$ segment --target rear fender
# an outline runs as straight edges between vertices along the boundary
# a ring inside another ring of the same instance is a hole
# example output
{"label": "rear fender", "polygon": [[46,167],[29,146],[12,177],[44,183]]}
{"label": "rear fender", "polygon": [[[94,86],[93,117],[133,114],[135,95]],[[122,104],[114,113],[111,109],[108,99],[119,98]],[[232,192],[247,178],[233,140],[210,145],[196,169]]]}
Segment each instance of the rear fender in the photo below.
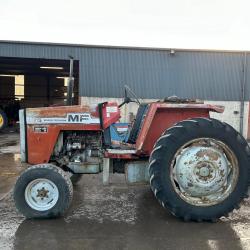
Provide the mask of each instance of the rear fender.
{"label": "rear fender", "polygon": [[162,103],[151,103],[147,114],[144,121],[136,142],[136,146],[137,154],[141,154],[150,155],[151,152],[155,143],[162,133],[167,129],[171,127],[178,122],[187,119],[201,117],[209,117],[209,111],[221,113],[225,110],[223,106],[216,106],[208,104],[184,104]]}

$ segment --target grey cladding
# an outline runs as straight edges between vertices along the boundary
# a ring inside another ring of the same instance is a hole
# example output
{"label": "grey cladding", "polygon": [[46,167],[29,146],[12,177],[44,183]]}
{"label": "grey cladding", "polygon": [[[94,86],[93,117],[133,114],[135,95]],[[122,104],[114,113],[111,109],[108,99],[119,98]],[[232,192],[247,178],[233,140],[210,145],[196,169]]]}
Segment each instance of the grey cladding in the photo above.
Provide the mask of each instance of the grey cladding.
{"label": "grey cladding", "polygon": [[250,54],[247,54],[247,62],[245,70],[243,60],[244,56],[244,52],[202,51],[175,50],[175,54],[170,54],[170,49],[149,49],[106,47],[52,44],[45,44],[5,42],[0,42],[0,57],[7,57],[41,58],[52,59],[68,59],[69,54],[79,61],[80,89],[80,96],[109,97],[123,97],[123,85],[127,84],[135,91],[140,98],[161,98],[172,95],[177,95],[181,97],[206,99],[209,100],[241,100],[241,87],[244,69],[246,72],[246,86],[245,99],[250,100],[250,69],[248,63]]}

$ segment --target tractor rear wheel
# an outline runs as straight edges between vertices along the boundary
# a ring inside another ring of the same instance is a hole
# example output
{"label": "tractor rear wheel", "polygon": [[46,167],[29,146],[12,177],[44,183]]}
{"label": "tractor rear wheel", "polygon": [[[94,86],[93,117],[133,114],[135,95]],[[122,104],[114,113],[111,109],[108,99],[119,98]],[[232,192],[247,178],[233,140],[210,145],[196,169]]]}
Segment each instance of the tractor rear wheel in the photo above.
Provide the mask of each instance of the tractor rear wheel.
{"label": "tractor rear wheel", "polygon": [[73,189],[72,184],[69,177],[66,172],[54,165],[50,164],[39,164],[29,168],[21,174],[16,183],[14,190],[14,198],[15,204],[18,210],[27,218],[49,218],[58,217],[65,213],[65,212],[69,207],[72,200],[73,193]]}
{"label": "tractor rear wheel", "polygon": [[248,186],[250,177],[250,149],[244,138],[234,129],[229,125],[214,119],[202,118],[195,118],[180,122],[165,131],[165,132],[157,141],[150,157],[150,166],[149,168],[151,189],[162,206],[169,209],[174,215],[188,221],[192,220],[197,221],[215,221],[222,216],[227,216],[233,209],[238,208],[241,201],[247,197]]}

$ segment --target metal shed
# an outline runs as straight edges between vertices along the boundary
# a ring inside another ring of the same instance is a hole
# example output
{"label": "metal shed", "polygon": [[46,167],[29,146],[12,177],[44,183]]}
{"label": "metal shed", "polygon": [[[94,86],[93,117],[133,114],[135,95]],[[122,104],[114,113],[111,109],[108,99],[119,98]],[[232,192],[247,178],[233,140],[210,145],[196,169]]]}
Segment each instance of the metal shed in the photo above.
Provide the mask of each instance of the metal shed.
{"label": "metal shed", "polygon": [[69,55],[79,62],[79,96],[96,97],[123,97],[123,85],[127,84],[142,98],[162,98],[171,95],[176,95],[182,97],[206,99],[206,100],[239,101],[244,97],[245,101],[250,99],[250,83],[249,79],[250,69],[248,63],[250,54],[248,52],[230,51],[211,51],[172,49],[115,47],[66,44],[38,43],[28,42],[0,41],[0,58],[50,59],[57,60],[69,60]]}

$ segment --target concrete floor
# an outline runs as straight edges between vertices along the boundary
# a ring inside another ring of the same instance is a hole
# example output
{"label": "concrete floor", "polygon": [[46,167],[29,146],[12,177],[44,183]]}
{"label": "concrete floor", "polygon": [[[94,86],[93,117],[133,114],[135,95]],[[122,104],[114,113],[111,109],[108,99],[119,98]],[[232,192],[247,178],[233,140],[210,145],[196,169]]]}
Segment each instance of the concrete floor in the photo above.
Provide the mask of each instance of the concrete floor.
{"label": "concrete floor", "polygon": [[23,249],[95,249],[144,249],[187,249],[191,250],[226,249],[236,250],[241,249],[250,249],[250,200],[245,201],[240,210],[233,212],[229,219],[223,218],[217,223],[185,223],[177,219],[159,205],[152,194],[149,187],[145,185],[135,186],[127,186],[122,175],[112,177],[113,184],[105,187],[101,185],[101,175],[89,175],[84,177],[75,189],[73,203],[69,211],[64,218],[49,220],[26,220],[16,212],[12,198],[12,188],[17,175],[26,167],[19,164],[18,143],[18,134],[12,133],[10,134],[0,134],[0,249]]}

